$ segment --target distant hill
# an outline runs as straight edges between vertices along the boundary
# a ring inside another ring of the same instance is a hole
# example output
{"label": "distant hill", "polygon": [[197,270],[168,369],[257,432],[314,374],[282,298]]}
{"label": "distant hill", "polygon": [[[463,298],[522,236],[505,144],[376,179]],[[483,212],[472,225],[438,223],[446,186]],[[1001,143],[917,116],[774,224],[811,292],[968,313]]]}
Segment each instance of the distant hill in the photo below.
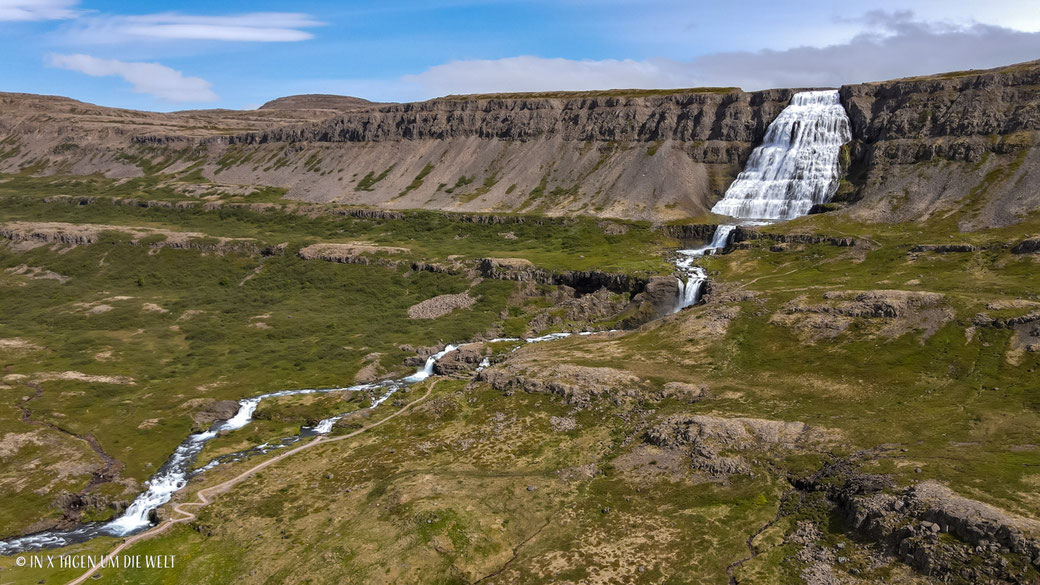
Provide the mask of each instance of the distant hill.
{"label": "distant hill", "polygon": [[326,94],[301,94],[278,98],[267,102],[257,109],[264,110],[289,110],[312,109],[347,111],[373,105],[371,101],[356,97]]}

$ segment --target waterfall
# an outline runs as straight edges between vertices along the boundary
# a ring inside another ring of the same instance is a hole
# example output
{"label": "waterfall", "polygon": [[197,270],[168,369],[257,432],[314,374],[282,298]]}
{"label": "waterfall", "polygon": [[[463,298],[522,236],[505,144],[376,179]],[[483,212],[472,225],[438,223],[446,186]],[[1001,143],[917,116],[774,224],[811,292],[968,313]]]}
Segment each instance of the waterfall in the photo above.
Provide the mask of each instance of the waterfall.
{"label": "waterfall", "polygon": [[[814,204],[826,203],[837,190],[840,170],[839,161],[841,146],[851,139],[850,123],[836,90],[797,92],[789,104],[769,126],[762,144],[753,150],[745,168],[727,190],[723,198],[713,207],[712,212],[741,219],[746,224],[759,224],[795,218],[806,214]],[[725,249],[736,225],[724,224],[717,227],[709,245],[699,248],[679,250],[676,266],[686,279],[678,278],[678,293],[673,313],[698,302],[707,279],[703,269],[692,264],[698,258]]]}
{"label": "waterfall", "polygon": [[711,212],[743,219],[787,220],[807,214],[814,204],[826,203],[838,189],[840,147],[851,139],[850,123],[836,90],[797,92],[789,104],[769,126],[762,144],[754,149],[744,169],[726,191],[724,198],[713,207]]}
{"label": "waterfall", "polygon": [[707,248],[703,249],[701,255],[711,254],[716,250],[723,250],[728,244],[730,235],[736,226],[734,225],[718,225],[715,231],[712,240]]}
{"label": "waterfall", "polygon": [[678,257],[675,263],[680,272],[682,272],[686,279],[677,278],[678,292],[676,302],[672,314],[699,302],[708,279],[707,274],[702,268],[694,265],[694,261],[701,256],[712,254],[726,247],[735,225],[720,225],[716,228],[711,242],[706,246],[698,248],[678,250]]}
{"label": "waterfall", "polygon": [[677,312],[686,307],[696,304],[700,299],[705,284],[707,280],[707,275],[705,271],[699,267],[691,266],[687,272],[687,278],[685,282],[681,279],[677,279],[678,287],[678,293],[676,303],[672,313]]}

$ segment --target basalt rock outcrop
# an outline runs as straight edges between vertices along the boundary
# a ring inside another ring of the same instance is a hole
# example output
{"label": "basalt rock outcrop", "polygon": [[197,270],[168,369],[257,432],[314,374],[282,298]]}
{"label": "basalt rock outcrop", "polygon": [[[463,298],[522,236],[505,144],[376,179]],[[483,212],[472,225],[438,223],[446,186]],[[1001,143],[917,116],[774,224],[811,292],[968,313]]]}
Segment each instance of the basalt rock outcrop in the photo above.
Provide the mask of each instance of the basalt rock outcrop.
{"label": "basalt rock outcrop", "polygon": [[464,345],[446,354],[434,363],[433,371],[437,375],[451,376],[466,375],[477,369],[485,358],[483,344],[475,343]]}
{"label": "basalt rock outcrop", "polygon": [[209,401],[205,402],[194,409],[191,415],[192,419],[196,425],[204,428],[213,423],[219,420],[226,420],[232,418],[238,411],[240,407],[237,401],[227,400]]}
{"label": "basalt rock outcrop", "polygon": [[767,232],[755,228],[744,226],[737,226],[730,237],[730,243],[737,243],[765,239],[784,244],[823,244],[840,247],[850,247],[855,246],[857,242],[856,238],[844,236],[832,236],[813,234],[788,234]]}
{"label": "basalt rock outcrop", "polygon": [[0,238],[32,245],[55,244],[73,246],[94,244],[102,241],[106,235],[118,238],[127,238],[129,244],[147,246],[153,248],[192,249],[219,253],[232,252],[258,255],[262,253],[277,253],[248,238],[211,237],[204,233],[167,230],[154,228],[93,224],[79,224],[59,222],[10,222],[0,225]]}
{"label": "basalt rock outcrop", "polygon": [[533,393],[554,394],[562,397],[570,404],[580,407],[586,407],[601,399],[619,403],[627,399],[638,398],[648,391],[645,381],[629,373],[609,367],[593,367],[564,364],[550,365],[528,361],[525,356],[514,355],[507,362],[482,370],[477,376],[477,381],[485,382],[494,388],[508,394],[519,391]]}
{"label": "basalt rock outcrop", "polygon": [[911,247],[909,251],[913,253],[929,252],[941,254],[954,253],[968,253],[975,252],[979,250],[977,246],[970,244],[941,244],[937,245],[931,244],[919,244]]}
{"label": "basalt rock outcrop", "polygon": [[660,276],[650,278],[641,292],[632,297],[632,306],[630,311],[619,323],[619,327],[625,329],[637,327],[671,311],[675,305],[679,290],[677,278]]}
{"label": "basalt rock outcrop", "polygon": [[1015,329],[1023,326],[1040,325],[1040,311],[1034,311],[1026,314],[1013,317],[1003,318],[991,318],[985,314],[979,314],[973,319],[973,323],[977,326],[984,326],[1002,329]]}
{"label": "basalt rock outcrop", "polygon": [[614,273],[598,271],[571,271],[555,272],[535,267],[530,261],[524,259],[502,258],[484,258],[477,261],[476,268],[481,277],[488,278],[571,287],[582,294],[604,289],[617,293],[626,292],[636,294],[643,292],[652,280],[623,273]]}
{"label": "basalt rock outcrop", "polygon": [[397,262],[385,256],[408,252],[406,248],[371,245],[367,243],[324,243],[322,244],[313,244],[300,249],[298,253],[299,257],[306,260],[321,260],[349,264],[396,266]]}
{"label": "basalt rock outcrop", "polygon": [[669,235],[685,243],[692,242],[706,244],[710,242],[718,226],[715,224],[671,224],[666,225],[661,228]]}
{"label": "basalt rock outcrop", "polygon": [[732,418],[709,415],[691,415],[683,414],[668,417],[648,429],[645,434],[646,441],[659,447],[679,449],[687,453],[692,467],[715,476],[752,473],[752,464],[748,462],[749,457],[761,456],[772,450],[799,451],[816,447],[835,439],[837,435],[835,431],[815,428],[798,421],[793,422],[741,417]]}
{"label": "basalt rock outcrop", "polygon": [[844,518],[848,530],[879,545],[881,549],[922,573],[946,582],[997,584],[1032,584],[1040,566],[1040,522],[1012,514],[988,504],[960,496],[944,485],[927,480],[898,491],[888,476],[861,473],[846,461],[828,463],[810,478],[792,480],[795,486],[802,493],[823,493]]}
{"label": "basalt rock outcrop", "polygon": [[1040,238],[1028,238],[1018,243],[1012,248],[1012,252],[1018,254],[1023,254],[1040,253]]}
{"label": "basalt rock outcrop", "polygon": [[771,324],[792,328],[804,340],[809,342],[834,337],[844,332],[856,321],[879,336],[894,338],[906,333],[916,331],[921,333],[923,339],[935,333],[940,327],[953,318],[954,314],[942,294],[920,291],[885,290],[868,291],[829,291],[823,294],[823,301],[818,303],[809,301],[806,296],[800,296],[786,303],[770,319]]}

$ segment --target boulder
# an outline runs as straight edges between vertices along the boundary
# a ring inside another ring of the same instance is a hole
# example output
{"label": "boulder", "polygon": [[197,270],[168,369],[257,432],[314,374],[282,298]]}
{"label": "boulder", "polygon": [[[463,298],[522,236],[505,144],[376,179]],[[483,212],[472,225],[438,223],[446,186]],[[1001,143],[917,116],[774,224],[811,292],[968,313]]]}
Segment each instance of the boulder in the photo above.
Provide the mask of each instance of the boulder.
{"label": "boulder", "polygon": [[219,420],[226,420],[234,417],[238,411],[240,406],[238,402],[229,400],[224,400],[220,401],[207,401],[198,406],[191,414],[192,419],[197,426],[207,426]]}
{"label": "boulder", "polygon": [[451,376],[466,374],[475,370],[484,358],[483,349],[483,344],[467,344],[446,354],[434,363],[433,372],[438,375]]}

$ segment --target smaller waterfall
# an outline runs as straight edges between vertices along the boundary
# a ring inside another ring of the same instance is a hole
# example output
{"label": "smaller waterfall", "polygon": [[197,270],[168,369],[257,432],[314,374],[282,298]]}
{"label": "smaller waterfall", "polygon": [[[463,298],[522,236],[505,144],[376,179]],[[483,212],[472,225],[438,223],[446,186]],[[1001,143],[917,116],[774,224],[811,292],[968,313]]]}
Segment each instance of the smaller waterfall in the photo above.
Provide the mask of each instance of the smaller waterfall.
{"label": "smaller waterfall", "polygon": [[422,381],[433,375],[435,362],[457,348],[457,346],[448,344],[443,350],[428,357],[422,369],[414,374],[405,378],[404,381],[408,383],[413,383]]}
{"label": "smaller waterfall", "polygon": [[686,279],[678,278],[678,293],[673,313],[677,312],[684,308],[691,306],[699,302],[708,279],[707,274],[702,268],[694,265],[696,259],[706,255],[711,255],[727,246],[735,225],[719,225],[714,232],[711,242],[705,247],[678,250],[678,257],[676,261],[677,268],[685,275]]}
{"label": "smaller waterfall", "polygon": [[704,286],[707,280],[707,275],[705,271],[699,267],[691,267],[687,273],[687,280],[677,279],[679,289],[675,306],[672,313],[677,312],[686,307],[696,304],[701,298]]}
{"label": "smaller waterfall", "polygon": [[729,242],[730,236],[736,227],[735,225],[724,224],[717,226],[711,242],[708,247],[703,249],[702,255],[706,255],[714,253],[717,250],[721,250],[725,249]]}

